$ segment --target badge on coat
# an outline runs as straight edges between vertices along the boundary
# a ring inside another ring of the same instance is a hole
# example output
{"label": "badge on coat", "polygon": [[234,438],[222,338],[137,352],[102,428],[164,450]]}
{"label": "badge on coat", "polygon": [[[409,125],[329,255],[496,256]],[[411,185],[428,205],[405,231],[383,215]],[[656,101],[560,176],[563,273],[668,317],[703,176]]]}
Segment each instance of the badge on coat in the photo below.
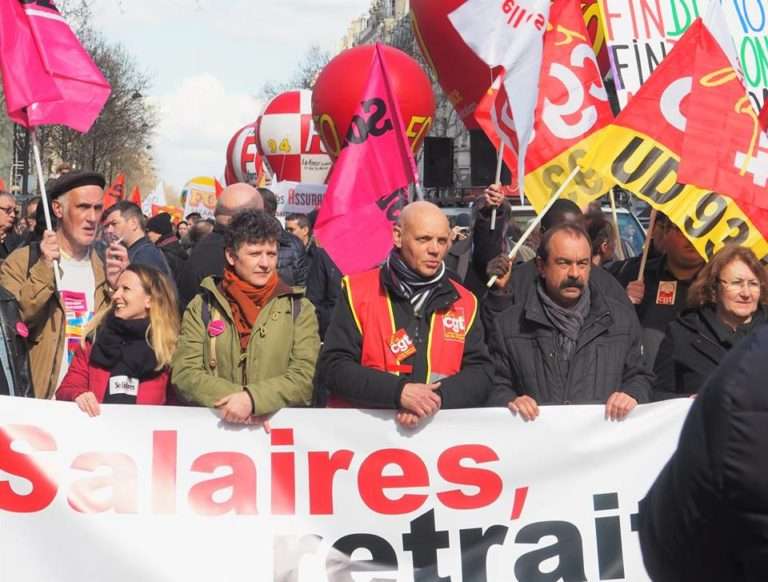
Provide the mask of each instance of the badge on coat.
{"label": "badge on coat", "polygon": [[450,310],[442,317],[443,327],[443,335],[445,340],[452,341],[464,342],[466,335],[466,321],[463,308],[458,307]]}
{"label": "badge on coat", "polygon": [[121,376],[114,376],[109,378],[109,395],[115,395],[122,394],[133,397],[136,397],[138,393],[139,381],[137,378],[133,378],[123,375]]}
{"label": "badge on coat", "polygon": [[656,300],[656,304],[661,305],[674,305],[676,301],[677,287],[678,281],[660,281],[659,283]]}
{"label": "badge on coat", "polygon": [[404,329],[400,329],[390,338],[389,345],[390,351],[394,356],[398,363],[406,359],[416,353],[416,349],[413,342]]}

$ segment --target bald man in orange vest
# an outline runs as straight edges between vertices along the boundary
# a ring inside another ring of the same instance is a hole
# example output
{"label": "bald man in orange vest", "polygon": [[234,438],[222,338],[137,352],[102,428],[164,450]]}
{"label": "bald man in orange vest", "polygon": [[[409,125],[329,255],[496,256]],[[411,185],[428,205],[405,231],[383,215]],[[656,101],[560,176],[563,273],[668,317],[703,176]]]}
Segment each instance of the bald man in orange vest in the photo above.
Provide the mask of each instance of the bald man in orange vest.
{"label": "bald man in orange vest", "polygon": [[343,278],[343,299],[338,303],[328,330],[318,365],[320,387],[328,392],[327,404],[332,407],[352,406],[398,410],[397,420],[404,426],[414,426],[442,408],[463,408],[483,406],[491,389],[491,364],[485,344],[476,296],[452,279],[443,260],[452,243],[448,219],[438,207],[428,202],[418,201],[405,206],[393,231],[394,247],[382,267]]}

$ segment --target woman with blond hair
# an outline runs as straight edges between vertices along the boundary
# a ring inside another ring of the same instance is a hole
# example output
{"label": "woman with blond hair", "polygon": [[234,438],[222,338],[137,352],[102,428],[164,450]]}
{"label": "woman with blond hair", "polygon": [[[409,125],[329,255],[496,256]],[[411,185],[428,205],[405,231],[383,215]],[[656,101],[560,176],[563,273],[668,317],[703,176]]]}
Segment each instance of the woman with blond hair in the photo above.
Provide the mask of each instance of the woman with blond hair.
{"label": "woman with blond hair", "polygon": [[768,321],[768,276],[764,267],[750,249],[729,244],[717,252],[694,280],[688,292],[688,308],[668,326],[655,363],[656,383],[654,389],[654,399],[658,400],[695,395],[730,350],[759,325]]}
{"label": "woman with blond hair", "polygon": [[166,275],[151,267],[130,264],[120,276],[109,308],[96,315],[86,328],[85,339],[77,351],[71,365],[56,394],[58,400],[75,401],[81,409],[91,417],[100,414],[100,403],[161,405],[166,403],[169,380],[169,366],[175,350],[180,327],[176,295]]}

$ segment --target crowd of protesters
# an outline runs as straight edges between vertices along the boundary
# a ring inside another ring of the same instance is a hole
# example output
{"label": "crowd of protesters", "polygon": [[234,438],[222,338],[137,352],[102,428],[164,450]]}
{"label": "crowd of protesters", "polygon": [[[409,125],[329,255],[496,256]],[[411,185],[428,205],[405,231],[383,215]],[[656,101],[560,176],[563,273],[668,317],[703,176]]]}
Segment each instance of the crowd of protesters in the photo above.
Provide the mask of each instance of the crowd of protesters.
{"label": "crowd of protesters", "polygon": [[67,172],[48,186],[53,230],[46,230],[40,199],[29,200],[17,220],[15,198],[0,193],[0,293],[2,394],[73,400],[89,415],[99,414],[99,403],[172,404],[215,407],[227,422],[253,423],[286,406],[364,407],[396,410],[398,423],[411,428],[443,408],[506,407],[526,420],[536,419],[543,405],[601,403],[608,419],[623,420],[637,404],[668,398],[695,396],[729,351],[767,320],[768,277],[752,251],[728,245],[706,263],[677,227],[660,215],[651,234],[654,248],[641,277],[639,258],[615,261],[616,231],[598,208],[584,214],[572,201],[558,200],[543,218],[540,231],[510,260],[505,253],[520,235],[510,220],[511,208],[498,189],[490,187],[471,211],[451,221],[431,202],[414,202],[403,209],[393,231],[393,248],[383,265],[345,277],[312,234],[314,215],[288,214],[284,228],[275,216],[277,203],[273,192],[241,183],[227,187],[220,196],[211,222],[191,214],[175,226],[167,213],[146,219],[137,205],[124,201],[103,209],[104,177],[92,172]]}

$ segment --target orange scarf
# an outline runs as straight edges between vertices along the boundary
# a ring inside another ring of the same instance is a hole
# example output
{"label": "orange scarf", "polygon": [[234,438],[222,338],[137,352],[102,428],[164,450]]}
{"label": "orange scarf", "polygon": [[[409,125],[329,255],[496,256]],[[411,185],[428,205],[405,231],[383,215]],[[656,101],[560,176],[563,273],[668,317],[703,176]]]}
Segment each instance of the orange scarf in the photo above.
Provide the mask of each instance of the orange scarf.
{"label": "orange scarf", "polygon": [[244,281],[231,268],[226,268],[221,286],[222,290],[229,301],[235,324],[240,337],[241,349],[246,350],[254,324],[261,310],[273,297],[279,281],[276,271],[272,275],[264,287],[256,287]]}

